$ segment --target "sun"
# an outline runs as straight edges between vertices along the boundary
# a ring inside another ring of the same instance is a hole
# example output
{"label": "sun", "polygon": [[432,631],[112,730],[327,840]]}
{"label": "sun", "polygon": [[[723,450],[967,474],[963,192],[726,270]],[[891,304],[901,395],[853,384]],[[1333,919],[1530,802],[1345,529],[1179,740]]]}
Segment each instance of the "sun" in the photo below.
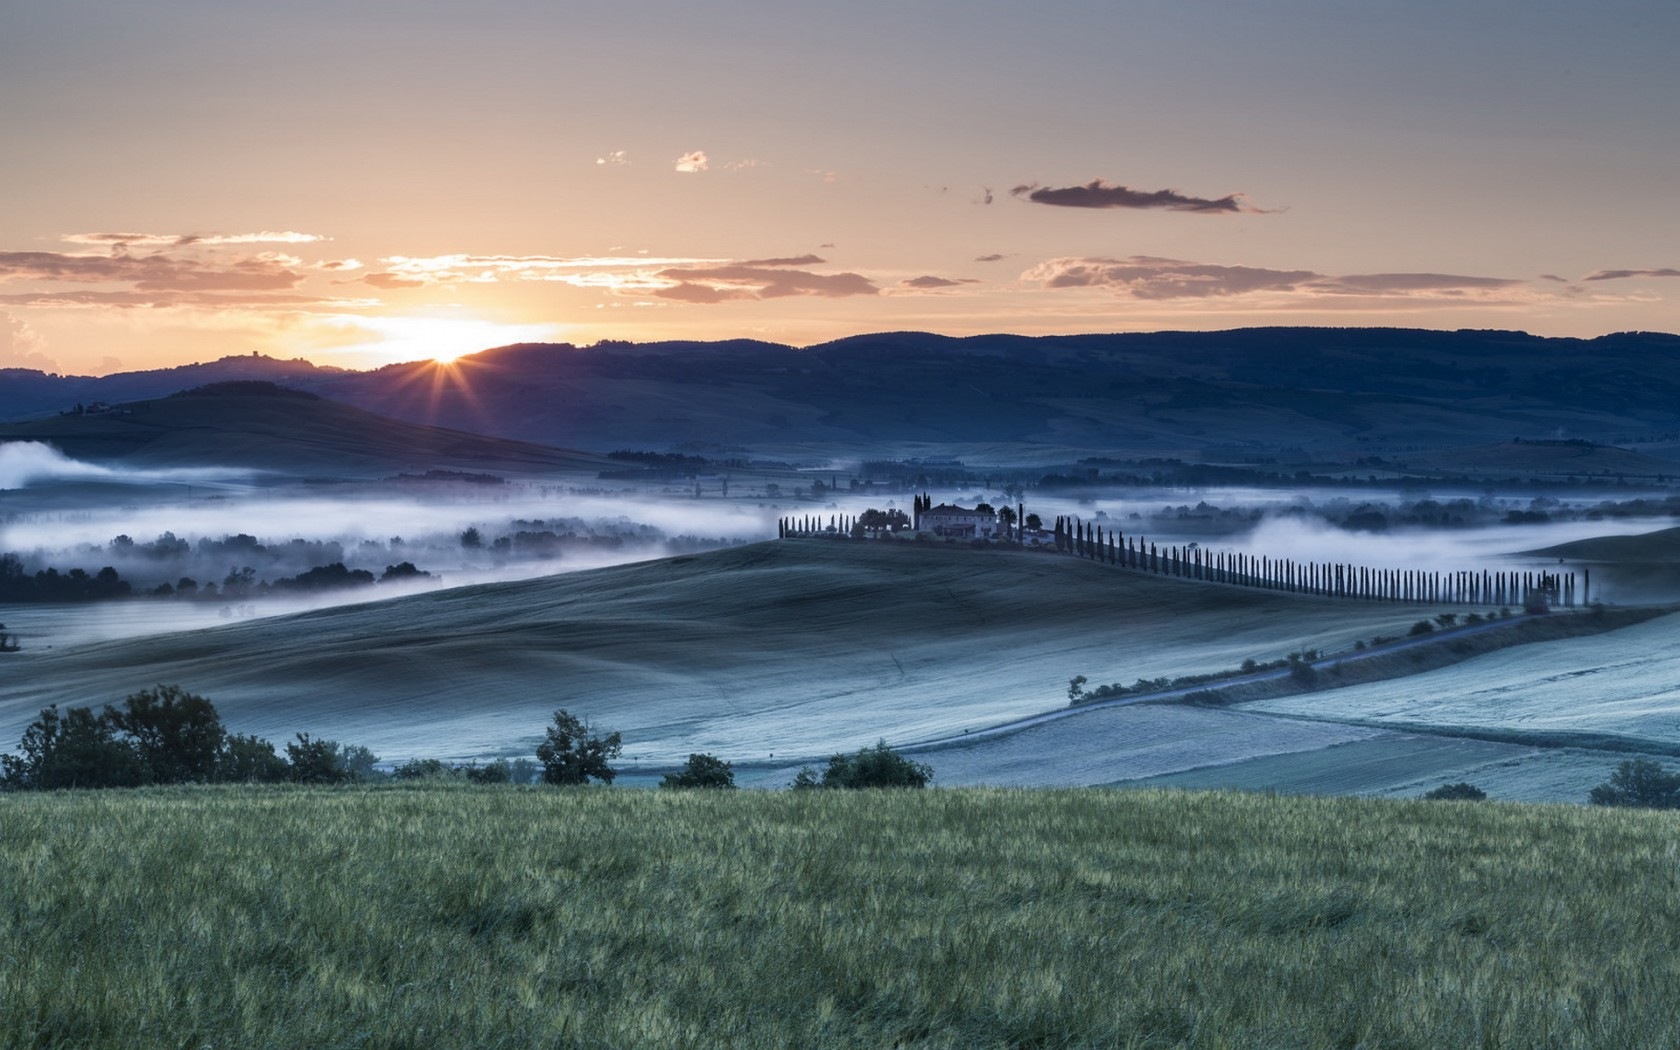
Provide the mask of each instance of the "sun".
{"label": "sun", "polygon": [[335,348],[335,356],[354,358],[379,365],[419,361],[427,361],[440,365],[451,365],[462,357],[494,347],[524,342],[549,342],[558,339],[561,326],[553,324],[520,324],[457,316],[351,316],[338,319],[340,324],[368,337],[365,341]]}

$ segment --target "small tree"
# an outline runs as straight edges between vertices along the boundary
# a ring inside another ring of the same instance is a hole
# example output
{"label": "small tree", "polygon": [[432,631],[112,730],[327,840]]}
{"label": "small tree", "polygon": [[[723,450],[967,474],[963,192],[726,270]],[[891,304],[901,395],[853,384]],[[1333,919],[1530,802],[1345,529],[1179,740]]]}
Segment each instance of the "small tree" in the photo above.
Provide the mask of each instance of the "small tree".
{"label": "small tree", "polygon": [[933,772],[930,766],[907,759],[892,750],[881,740],[875,747],[863,749],[852,755],[837,754],[832,756],[822,778],[822,787],[827,788],[856,789],[886,787],[923,788],[932,780]]}
{"label": "small tree", "polygon": [[732,764],[706,753],[691,753],[683,768],[677,772],[665,775],[659,786],[663,789],[735,789]]}
{"label": "small tree", "polygon": [[336,741],[311,737],[306,733],[299,732],[294,741],[285,744],[290,779],[296,782],[314,784],[333,784],[340,783],[347,779],[347,774],[340,761],[340,746]]}
{"label": "small tree", "polygon": [[278,755],[272,743],[252,735],[229,734],[224,741],[217,762],[217,779],[224,782],[275,783],[289,779],[290,770],[286,760]]}
{"label": "small tree", "polygon": [[1588,796],[1593,805],[1667,809],[1680,808],[1680,774],[1669,773],[1660,763],[1649,759],[1637,758],[1621,762],[1607,781],[1593,788]]}
{"label": "small tree", "polygon": [[616,775],[608,761],[620,756],[622,749],[621,734],[614,732],[605,736],[599,735],[590,724],[561,708],[555,712],[552,725],[547,728],[545,740],[537,746],[536,755],[543,768],[543,782],[558,785],[583,785],[593,778],[610,785]]}
{"label": "small tree", "polygon": [[214,705],[209,700],[173,685],[162,685],[135,693],[124,699],[121,709],[107,708],[106,716],[114,728],[128,734],[139,757],[147,768],[147,777],[152,783],[169,784],[212,781],[215,777],[226,734]]}
{"label": "small tree", "polygon": [[1487,799],[1486,793],[1474,785],[1467,782],[1460,782],[1439,786],[1420,797],[1427,800],[1478,801]]}
{"label": "small tree", "polygon": [[0,755],[0,778],[12,790],[48,790],[64,788],[130,787],[145,782],[145,767],[132,745],[120,736],[109,718],[86,707],[69,708],[61,717],[56,705],[50,705],[26,729],[19,745],[20,755]]}
{"label": "small tree", "polygon": [[1070,703],[1076,704],[1084,697],[1084,686],[1089,679],[1084,675],[1076,675],[1069,680],[1067,695]]}

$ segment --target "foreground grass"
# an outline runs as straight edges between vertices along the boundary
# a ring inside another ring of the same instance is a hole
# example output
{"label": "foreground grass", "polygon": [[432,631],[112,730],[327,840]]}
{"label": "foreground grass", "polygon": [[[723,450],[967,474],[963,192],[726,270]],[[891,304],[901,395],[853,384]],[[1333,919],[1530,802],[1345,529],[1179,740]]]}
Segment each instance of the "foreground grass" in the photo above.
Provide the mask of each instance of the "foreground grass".
{"label": "foreground grass", "polygon": [[363,790],[195,789],[0,797],[0,1046],[708,1047],[713,1046],[1568,1047],[1680,1045],[1680,826],[1674,815],[1555,807],[1141,792],[670,793],[428,786]]}

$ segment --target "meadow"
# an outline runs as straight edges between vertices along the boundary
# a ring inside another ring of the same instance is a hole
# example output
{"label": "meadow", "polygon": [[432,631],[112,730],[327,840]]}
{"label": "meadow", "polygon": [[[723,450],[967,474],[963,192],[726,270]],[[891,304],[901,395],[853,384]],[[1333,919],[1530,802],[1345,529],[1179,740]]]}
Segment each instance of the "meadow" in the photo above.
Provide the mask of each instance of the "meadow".
{"label": "meadow", "polygon": [[422,785],[365,789],[203,788],[0,796],[0,1045],[178,1047],[790,1047],[1229,1047],[1658,1046],[1680,1041],[1680,891],[1674,814],[1559,806],[1408,802],[1145,791],[669,792]]}

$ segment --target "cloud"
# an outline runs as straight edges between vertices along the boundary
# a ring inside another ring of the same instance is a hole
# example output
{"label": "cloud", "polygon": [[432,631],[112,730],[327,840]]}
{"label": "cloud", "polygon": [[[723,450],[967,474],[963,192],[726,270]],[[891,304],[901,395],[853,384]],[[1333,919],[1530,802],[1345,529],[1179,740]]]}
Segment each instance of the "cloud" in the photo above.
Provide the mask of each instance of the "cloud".
{"label": "cloud", "polygon": [[328,260],[319,262],[314,265],[316,269],[331,272],[346,272],[358,270],[364,268],[364,264],[359,260],[351,258],[340,260]]}
{"label": "cloud", "polygon": [[1680,277],[1680,269],[1666,268],[1656,269],[1624,269],[1602,270],[1582,278],[1583,281],[1597,281],[1614,280],[1630,278],[1659,278]]}
{"label": "cloud", "polygon": [[980,262],[984,263],[1000,261],[1006,257],[1004,254],[992,253],[979,256],[974,259],[975,262]]}
{"label": "cloud", "polygon": [[599,166],[624,166],[630,163],[625,150],[614,150],[603,156],[597,157],[595,163]]}
{"label": "cloud", "polygon": [[705,172],[709,166],[709,159],[704,151],[696,150],[680,156],[675,162],[675,170],[680,173],[694,173]]}
{"label": "cloud", "polygon": [[802,256],[792,257],[771,258],[743,261],[737,265],[753,267],[775,267],[820,265],[826,263],[825,259],[813,254],[807,254]]}
{"label": "cloud", "polygon": [[1524,284],[1521,280],[1432,273],[1388,273],[1325,278],[1313,283],[1313,290],[1336,294],[1368,294],[1387,295],[1420,292],[1460,292],[1468,290],[1501,289]]}
{"label": "cloud", "polygon": [[716,264],[723,260],[686,257],[608,256],[531,256],[477,255],[458,253],[427,257],[390,256],[381,260],[385,273],[376,280],[370,275],[362,279],[383,287],[407,287],[421,284],[496,283],[504,280],[521,281],[559,281],[578,285],[577,271],[631,269],[650,270],[657,267]]}
{"label": "cloud", "polygon": [[989,187],[981,187],[982,197],[976,202],[985,205],[993,204],[994,198],[993,190]]}
{"label": "cloud", "polygon": [[1395,273],[1330,276],[1311,271],[1208,264],[1150,256],[1135,256],[1127,258],[1061,258],[1044,261],[1022,274],[1022,279],[1036,282],[1047,288],[1102,288],[1139,300],[1209,299],[1264,293],[1288,293],[1316,297],[1341,296],[1444,300],[1499,292],[1523,286],[1522,280],[1433,273]]}
{"label": "cloud", "polygon": [[156,254],[135,257],[124,254],[102,256],[49,252],[0,252],[0,279],[20,279],[90,283],[112,282],[129,283],[139,291],[222,290],[281,290],[293,288],[305,278],[290,267],[291,257],[244,257],[225,262],[213,262]]}
{"label": "cloud", "polygon": [[294,244],[312,243],[326,240],[322,236],[294,231],[263,231],[252,233],[228,234],[164,234],[105,232],[68,234],[60,239],[66,243],[90,245],[109,245],[116,249],[132,247],[185,247],[195,245],[219,246],[273,243]]}
{"label": "cloud", "polygon": [[45,372],[57,372],[58,362],[41,352],[42,341],[36,332],[22,320],[0,311],[0,369],[14,368],[33,369]]}
{"label": "cloud", "polygon": [[656,276],[671,283],[650,293],[661,298],[698,303],[709,303],[745,299],[769,299],[793,296],[811,296],[829,298],[879,294],[879,289],[870,281],[857,273],[820,274],[794,269],[780,269],[740,264],[714,267],[662,269]]}
{"label": "cloud", "polygon": [[388,272],[373,272],[365,275],[360,278],[362,282],[378,288],[390,290],[406,288],[421,287],[427,284],[425,280],[401,277]]}
{"label": "cloud", "polygon": [[932,275],[923,275],[918,277],[901,281],[900,285],[907,288],[928,290],[955,287],[966,284],[981,283],[974,279],[964,278],[950,279]]}
{"label": "cloud", "polygon": [[1310,271],[1289,271],[1204,264],[1147,256],[1135,256],[1125,259],[1099,258],[1065,258],[1048,260],[1023,273],[1022,279],[1037,282],[1048,288],[1100,287],[1145,300],[1224,297],[1260,291],[1290,291],[1320,276]]}
{"label": "cloud", "polygon": [[1261,211],[1245,203],[1242,194],[1232,194],[1216,199],[1200,198],[1185,195],[1173,190],[1142,191],[1096,179],[1085,185],[1057,188],[1042,187],[1036,184],[1018,185],[1011,190],[1011,195],[1035,203],[1057,206],[1096,209],[1118,208],[1139,209],[1158,209],[1202,213],[1256,213]]}

